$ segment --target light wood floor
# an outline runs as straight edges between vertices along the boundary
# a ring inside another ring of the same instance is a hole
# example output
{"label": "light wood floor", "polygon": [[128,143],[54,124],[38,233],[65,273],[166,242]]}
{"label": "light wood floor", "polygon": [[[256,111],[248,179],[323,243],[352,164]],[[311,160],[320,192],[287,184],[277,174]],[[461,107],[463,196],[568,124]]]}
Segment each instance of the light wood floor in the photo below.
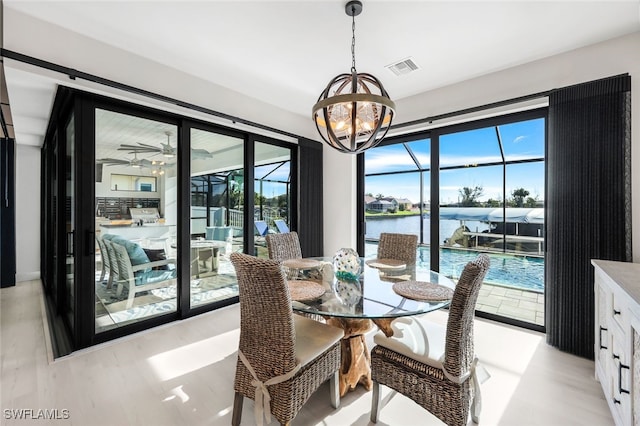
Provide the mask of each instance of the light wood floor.
{"label": "light wood floor", "polygon": [[[233,396],[232,388],[239,331],[239,308],[234,306],[128,337],[51,361],[48,354],[42,315],[40,281],[31,281],[0,290],[1,425],[51,424],[60,425],[230,425]],[[478,319],[475,326],[476,351],[492,377],[482,385],[483,408],[480,425],[609,425],[613,422],[599,384],[594,379],[594,362],[560,352],[545,343],[544,335]],[[311,399],[295,419],[293,425],[368,425],[371,394],[360,388],[344,396],[340,409],[332,410],[329,401],[328,385],[324,385]],[[383,406],[378,425],[440,425],[439,421],[410,400],[383,387]],[[50,421],[39,420],[27,421],[6,418],[11,409],[32,409],[34,417],[40,409],[57,409],[60,416],[68,409],[69,419]],[[253,401],[245,400],[242,425],[254,425]],[[436,320],[444,321],[445,312],[430,313]]]}

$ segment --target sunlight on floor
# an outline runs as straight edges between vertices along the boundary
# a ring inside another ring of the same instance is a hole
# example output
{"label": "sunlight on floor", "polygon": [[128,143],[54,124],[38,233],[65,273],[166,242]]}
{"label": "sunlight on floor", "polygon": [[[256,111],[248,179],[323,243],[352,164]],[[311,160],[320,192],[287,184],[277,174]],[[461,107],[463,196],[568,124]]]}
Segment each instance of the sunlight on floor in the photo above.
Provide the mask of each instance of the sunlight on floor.
{"label": "sunlight on floor", "polygon": [[192,372],[220,361],[236,352],[238,345],[240,330],[236,329],[231,331],[206,339],[190,344],[178,347],[174,349],[149,357],[148,362],[158,378],[162,381],[167,381]]}
{"label": "sunlight on floor", "polygon": [[494,327],[488,322],[475,320],[475,349],[481,363],[488,371],[491,377],[481,385],[483,395],[500,395],[500,398],[483,398],[483,420],[489,424],[496,424],[503,415],[531,362],[534,355],[540,344],[544,344],[544,335],[535,332],[527,333],[520,329],[503,328],[499,339],[495,336]]}

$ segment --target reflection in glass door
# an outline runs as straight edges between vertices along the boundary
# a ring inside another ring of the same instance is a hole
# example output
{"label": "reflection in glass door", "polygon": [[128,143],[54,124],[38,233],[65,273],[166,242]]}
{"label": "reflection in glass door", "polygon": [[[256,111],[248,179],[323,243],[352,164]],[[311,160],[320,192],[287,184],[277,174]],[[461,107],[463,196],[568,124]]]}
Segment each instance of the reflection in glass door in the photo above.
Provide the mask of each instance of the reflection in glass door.
{"label": "reflection in glass door", "polygon": [[218,302],[238,296],[238,287],[234,269],[228,257],[233,251],[242,251],[244,243],[243,223],[244,217],[244,139],[213,132],[192,128],[190,132],[191,148],[191,188],[190,289],[190,306],[194,307],[206,304]]}
{"label": "reflection in glass door", "polygon": [[75,229],[76,225],[75,218],[76,207],[75,186],[75,177],[76,173],[75,164],[75,137],[74,116],[72,115],[66,127],[66,169],[65,220],[66,237],[65,241],[66,247],[66,266],[64,296],[64,301],[63,305],[69,326],[73,331],[74,325],[74,310],[75,304],[74,299],[75,295],[74,266],[75,247],[74,242],[76,235]]}
{"label": "reflection in glass door", "polygon": [[171,124],[101,109],[95,110],[96,168],[95,199],[96,262],[95,278],[96,294],[95,331],[100,332],[177,310],[177,253],[175,241],[177,222],[177,127]]}

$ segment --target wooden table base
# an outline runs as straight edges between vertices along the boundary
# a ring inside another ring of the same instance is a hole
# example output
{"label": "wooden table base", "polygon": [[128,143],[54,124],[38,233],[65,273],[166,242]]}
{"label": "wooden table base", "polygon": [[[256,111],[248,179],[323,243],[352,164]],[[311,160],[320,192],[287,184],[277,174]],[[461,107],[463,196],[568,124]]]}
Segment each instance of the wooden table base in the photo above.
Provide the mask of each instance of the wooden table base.
{"label": "wooden table base", "polygon": [[340,395],[343,396],[349,391],[354,389],[358,384],[362,384],[368,392],[372,387],[370,360],[370,354],[365,339],[364,334],[371,329],[372,325],[371,320],[365,319],[356,319],[331,317],[327,319],[327,323],[334,326],[342,328],[345,333],[341,343],[341,367],[339,376],[339,387]]}

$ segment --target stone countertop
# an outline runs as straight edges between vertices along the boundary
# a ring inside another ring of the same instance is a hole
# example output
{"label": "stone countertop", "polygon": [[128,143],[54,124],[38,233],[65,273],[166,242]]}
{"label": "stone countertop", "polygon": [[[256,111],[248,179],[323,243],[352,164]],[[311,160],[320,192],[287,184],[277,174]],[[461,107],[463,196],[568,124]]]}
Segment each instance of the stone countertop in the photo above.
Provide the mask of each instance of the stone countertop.
{"label": "stone countertop", "polygon": [[600,269],[622,288],[636,303],[640,305],[640,263],[622,262],[605,260],[593,259],[591,262],[594,266]]}

